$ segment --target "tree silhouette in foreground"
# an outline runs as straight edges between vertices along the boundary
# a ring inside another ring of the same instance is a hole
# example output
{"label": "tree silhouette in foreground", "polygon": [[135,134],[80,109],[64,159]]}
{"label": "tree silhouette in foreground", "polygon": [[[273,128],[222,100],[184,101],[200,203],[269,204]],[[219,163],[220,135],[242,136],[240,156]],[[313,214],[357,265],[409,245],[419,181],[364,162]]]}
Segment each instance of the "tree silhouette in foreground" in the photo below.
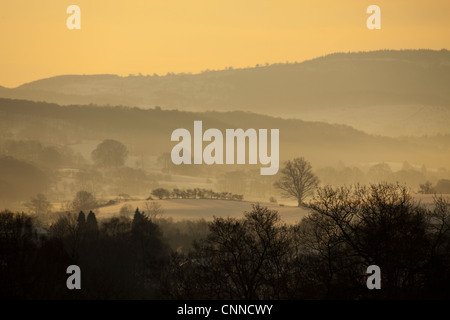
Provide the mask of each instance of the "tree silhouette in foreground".
{"label": "tree silhouette in foreground", "polygon": [[360,282],[364,280],[363,272],[367,266],[374,264],[382,269],[382,290],[376,293],[380,297],[388,298],[417,297],[424,297],[428,295],[432,286],[439,285],[429,278],[433,276],[433,268],[446,266],[448,271],[449,261],[445,254],[448,249],[450,232],[450,204],[441,198],[435,198],[435,210],[427,210],[414,201],[406,188],[400,185],[382,183],[377,185],[333,188],[329,187],[320,188],[310,206],[312,214],[302,222],[303,235],[310,250],[317,252],[328,273],[326,283],[329,296],[334,297],[342,296],[343,288],[348,287],[355,293],[360,290],[362,295],[367,295],[364,286],[360,286]]}
{"label": "tree silhouette in foreground", "polygon": [[[189,263],[183,265],[183,271],[179,272],[179,276],[186,276],[185,281],[191,281],[192,285],[188,286],[183,294],[207,299],[211,298],[226,299],[232,298],[247,299],[257,299],[275,297],[274,279],[282,269],[282,262],[289,254],[290,246],[286,227],[280,224],[280,217],[277,212],[254,204],[252,211],[244,213],[244,218],[239,220],[231,218],[216,218],[210,225],[210,233],[207,238],[195,244],[195,252],[191,257]],[[183,287],[183,279],[180,283]]]}
{"label": "tree silhouette in foreground", "polygon": [[94,212],[90,211],[86,218],[85,231],[87,237],[93,240],[95,240],[98,238],[99,234],[99,229],[97,220],[95,215]]}
{"label": "tree silhouette in foreground", "polygon": [[[174,283],[168,286],[170,295],[175,298],[216,299],[349,299],[450,298],[447,288],[450,284],[450,260],[447,253],[450,248],[450,202],[436,197],[434,210],[423,208],[413,200],[406,188],[391,184],[379,184],[366,187],[359,186],[335,188],[328,187],[320,188],[317,195],[309,204],[310,214],[297,225],[287,226],[280,223],[278,213],[256,205],[243,219],[217,218],[210,224],[210,235],[195,245],[195,250],[188,256],[179,255],[174,258],[170,269]],[[367,290],[367,267],[372,264],[379,265],[382,273],[382,290]]]}

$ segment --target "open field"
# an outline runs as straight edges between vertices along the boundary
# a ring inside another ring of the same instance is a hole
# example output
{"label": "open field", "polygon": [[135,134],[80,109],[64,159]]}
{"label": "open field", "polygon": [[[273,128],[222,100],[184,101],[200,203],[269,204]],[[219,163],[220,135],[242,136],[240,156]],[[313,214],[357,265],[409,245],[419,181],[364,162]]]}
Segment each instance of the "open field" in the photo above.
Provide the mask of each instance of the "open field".
{"label": "open field", "polygon": [[[161,205],[164,212],[163,217],[167,218],[171,217],[174,221],[203,219],[207,220],[211,220],[215,217],[232,217],[239,218],[243,217],[243,211],[251,211],[251,205],[256,202],[244,201],[218,200],[200,199],[172,199],[168,200],[152,200]],[[260,203],[261,205],[266,206],[270,209],[276,210],[280,213],[282,221],[288,223],[297,223],[308,214],[308,210],[292,206],[281,206],[277,204],[269,203]],[[120,210],[123,205],[130,205],[134,208],[138,208],[145,211],[145,203],[150,201],[140,200],[142,201],[133,201],[125,202],[115,205],[100,208],[96,210],[96,215],[98,219],[102,219],[109,218],[115,215],[119,215]]]}
{"label": "open field", "polygon": [[[210,221],[215,217],[230,217],[239,218],[243,217],[244,211],[250,211],[253,204],[257,202],[247,201],[215,200],[205,199],[171,199],[167,200],[155,200],[149,201],[143,200],[123,202],[115,205],[99,208],[95,210],[97,218],[102,219],[106,219],[119,214],[121,208],[125,205],[130,205],[135,211],[135,208],[145,211],[145,206],[147,202],[155,202],[161,205],[164,212],[163,217],[167,218],[171,217],[174,221],[203,219]],[[297,223],[309,213],[309,209],[301,208],[291,205],[282,205],[265,202],[258,202],[272,210],[277,210],[280,214],[282,221],[289,224]],[[422,205],[429,207],[433,205],[433,195],[414,194],[413,198]],[[444,198],[450,199],[450,195],[444,195]]]}

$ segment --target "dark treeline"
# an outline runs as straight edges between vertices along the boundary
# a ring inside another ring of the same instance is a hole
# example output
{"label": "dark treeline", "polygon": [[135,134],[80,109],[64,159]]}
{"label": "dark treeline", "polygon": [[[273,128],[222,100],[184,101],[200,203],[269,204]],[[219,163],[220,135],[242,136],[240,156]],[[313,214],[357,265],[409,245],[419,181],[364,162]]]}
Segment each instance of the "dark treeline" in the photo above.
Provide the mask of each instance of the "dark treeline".
{"label": "dark treeline", "polygon": [[[310,205],[311,214],[296,226],[283,225],[277,212],[257,205],[240,220],[217,218],[210,226],[210,234],[204,239],[196,242],[194,251],[172,263],[171,275],[175,276],[171,289],[174,298],[260,299],[411,299],[450,298],[448,287],[450,283],[450,261],[448,254],[450,247],[450,203],[436,198],[434,210],[425,210],[412,201],[406,189],[400,186],[387,184],[350,188],[336,188],[326,187],[319,190],[318,195]],[[377,265],[381,268],[382,290],[368,290],[366,286],[367,275],[366,270],[369,265]]]}
{"label": "dark treeline", "polygon": [[[162,234],[158,226],[149,219],[146,214],[136,210],[133,219],[122,217],[110,219],[99,224],[92,210],[86,217],[83,211],[77,216],[70,213],[61,217],[51,226],[48,235],[39,234],[39,228],[34,228],[31,218],[25,215],[4,211],[0,214],[1,247],[0,254],[1,267],[0,278],[0,294],[2,298],[40,299],[47,298],[55,299],[66,298],[97,299],[101,298],[128,299],[146,298],[151,299],[160,297],[160,278],[169,257],[169,248],[162,240]],[[70,265],[78,265],[82,273],[82,290],[72,292],[66,288],[66,268]]]}
{"label": "dark treeline", "polygon": [[[186,227],[203,234],[187,252],[171,249],[168,237],[177,236],[176,227],[164,236],[161,229],[170,229],[166,219],[160,227],[157,220],[137,209],[132,219],[121,215],[98,223],[94,212],[62,215],[50,228],[48,234],[44,234],[27,215],[5,211],[0,214],[0,297],[5,298],[44,299],[48,298],[117,299],[343,299],[411,299],[450,298],[450,257],[450,202],[436,197],[433,209],[425,208],[413,201],[406,188],[392,184],[378,184],[369,186],[337,187],[322,187],[309,204],[310,214],[297,225],[283,224],[277,211],[256,205],[240,219],[230,218],[216,218],[208,224],[208,231],[204,230],[205,225],[184,223]],[[66,269],[71,263],[81,267],[82,290],[67,290],[66,285]],[[368,265],[378,265],[381,270],[381,290],[369,290],[366,286]]]}

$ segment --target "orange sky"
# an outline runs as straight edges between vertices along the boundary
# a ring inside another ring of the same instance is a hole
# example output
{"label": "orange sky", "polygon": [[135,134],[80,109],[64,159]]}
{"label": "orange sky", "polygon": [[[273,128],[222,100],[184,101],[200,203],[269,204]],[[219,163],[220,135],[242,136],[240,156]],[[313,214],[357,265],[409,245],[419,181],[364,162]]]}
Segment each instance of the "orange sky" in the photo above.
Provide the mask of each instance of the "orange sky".
{"label": "orange sky", "polygon": [[[257,64],[291,61],[301,61],[337,51],[361,51],[383,49],[407,49],[411,48],[450,49],[450,0],[444,0],[388,0],[373,1],[351,0],[177,0],[71,0],[0,0],[0,86],[14,87],[27,82],[60,74],[88,74],[109,73],[122,75],[176,72],[199,72],[206,69],[222,69],[229,66],[245,67]],[[381,6],[382,30],[367,30],[366,25],[366,9],[371,3]],[[66,9],[71,3],[81,7],[81,30],[68,30],[66,26]]]}

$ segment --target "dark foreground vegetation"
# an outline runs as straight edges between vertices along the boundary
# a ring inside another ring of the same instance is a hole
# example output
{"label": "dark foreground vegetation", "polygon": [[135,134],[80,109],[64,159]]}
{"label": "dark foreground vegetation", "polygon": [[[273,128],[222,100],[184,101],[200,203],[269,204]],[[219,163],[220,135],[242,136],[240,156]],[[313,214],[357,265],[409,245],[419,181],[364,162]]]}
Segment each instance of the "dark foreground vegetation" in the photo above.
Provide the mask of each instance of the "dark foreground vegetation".
{"label": "dark foreground vegetation", "polygon": [[[0,213],[0,297],[25,299],[283,299],[413,299],[450,298],[450,202],[436,196],[434,208],[427,209],[414,202],[404,187],[391,184],[378,184],[365,187],[320,188],[309,206],[311,213],[297,225],[284,225],[277,212],[257,205],[241,219],[216,218],[187,251],[173,249],[170,237],[180,237],[179,232],[167,232],[169,221],[156,219],[137,209],[132,219],[124,216],[98,222],[93,212],[63,215],[46,231],[37,227],[32,217],[23,214],[4,211]],[[81,268],[81,290],[68,290],[66,286],[66,268],[73,263]],[[366,268],[374,264],[381,268],[381,290],[368,290]],[[192,228],[195,223],[186,224]]]}

